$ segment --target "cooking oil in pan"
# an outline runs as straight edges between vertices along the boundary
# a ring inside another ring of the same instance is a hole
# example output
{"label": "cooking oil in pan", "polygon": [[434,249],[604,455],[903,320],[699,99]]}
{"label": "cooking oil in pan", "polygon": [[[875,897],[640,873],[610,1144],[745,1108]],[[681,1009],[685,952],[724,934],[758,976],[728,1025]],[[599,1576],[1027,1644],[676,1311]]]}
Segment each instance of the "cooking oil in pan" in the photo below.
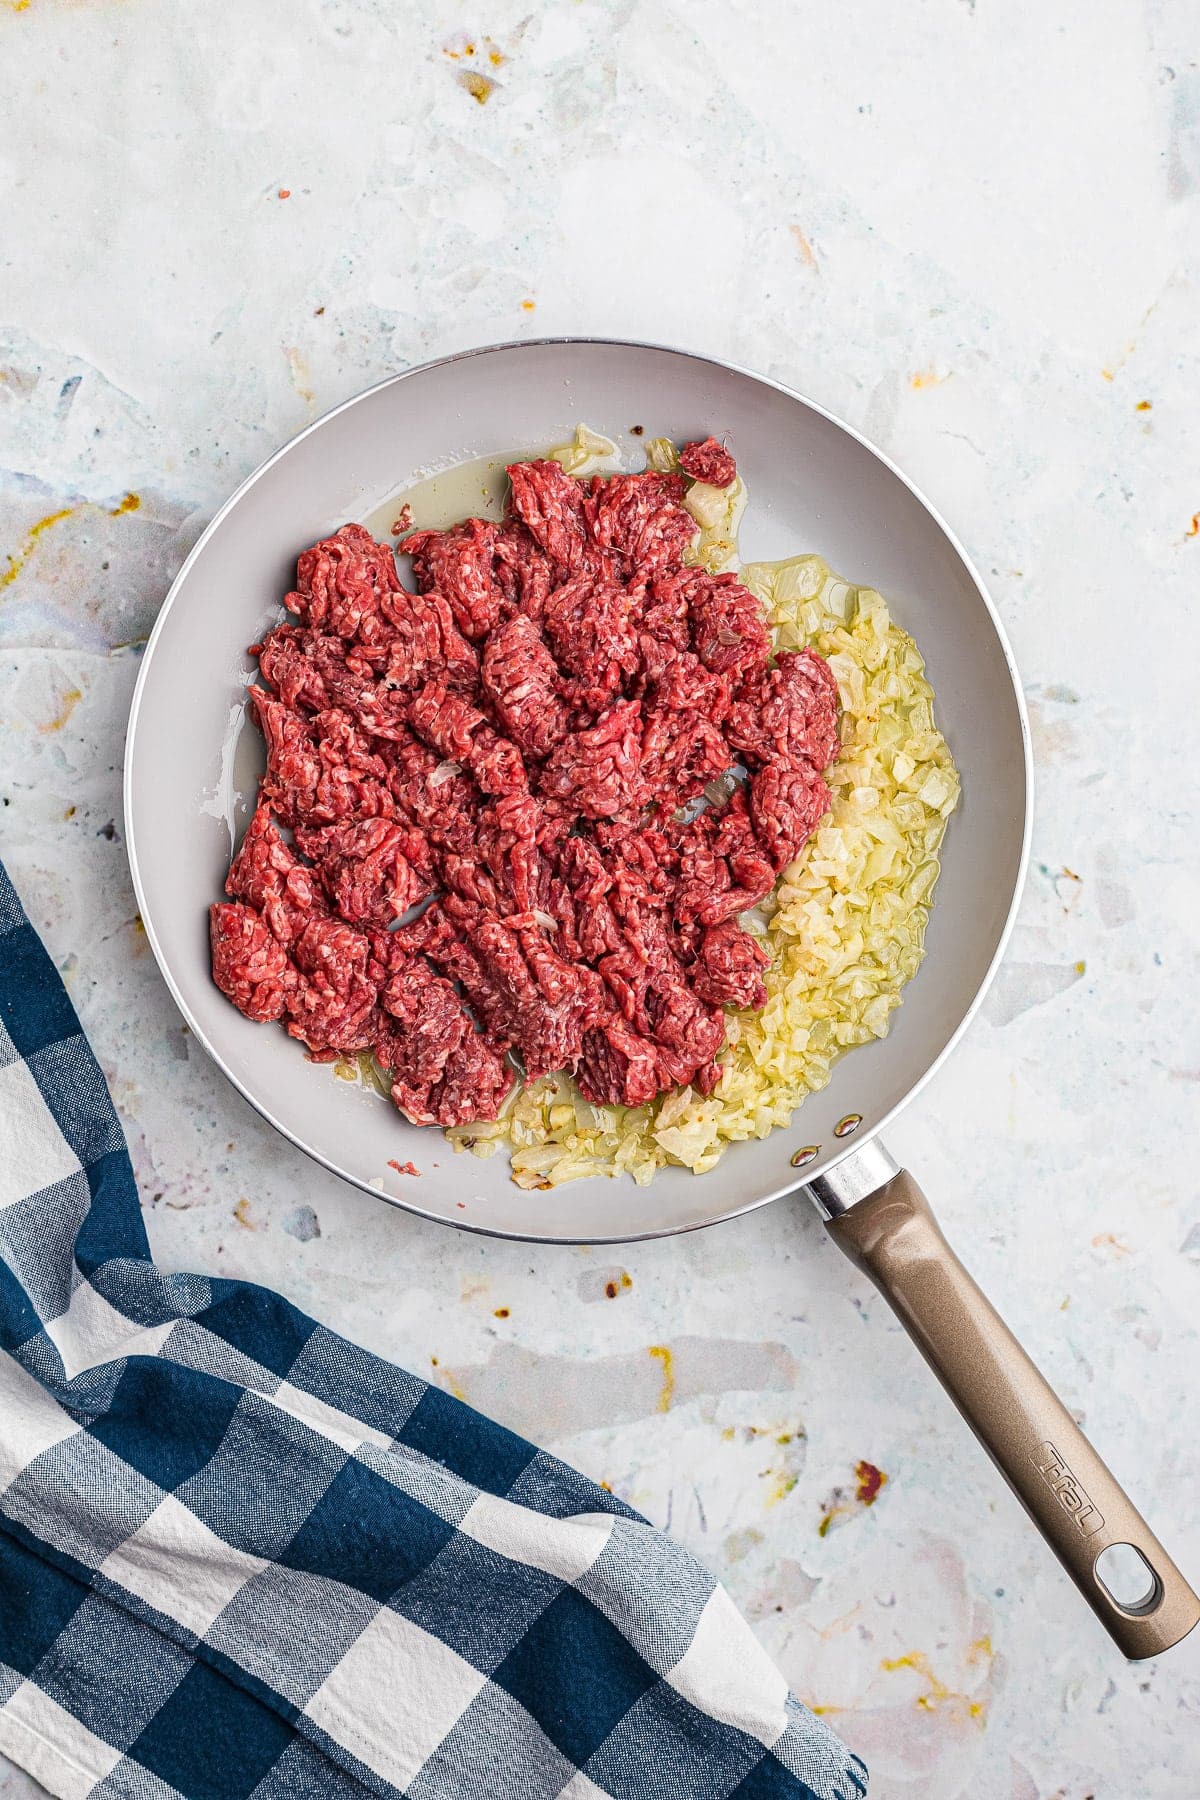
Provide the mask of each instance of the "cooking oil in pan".
{"label": "cooking oil in pan", "polygon": [[500,453],[474,458],[427,476],[399,490],[395,496],[363,517],[362,522],[379,541],[392,541],[402,553],[403,543],[392,530],[406,504],[411,510],[412,527],[422,529],[445,529],[471,516],[500,521],[507,492],[506,464],[538,453],[534,451]]}

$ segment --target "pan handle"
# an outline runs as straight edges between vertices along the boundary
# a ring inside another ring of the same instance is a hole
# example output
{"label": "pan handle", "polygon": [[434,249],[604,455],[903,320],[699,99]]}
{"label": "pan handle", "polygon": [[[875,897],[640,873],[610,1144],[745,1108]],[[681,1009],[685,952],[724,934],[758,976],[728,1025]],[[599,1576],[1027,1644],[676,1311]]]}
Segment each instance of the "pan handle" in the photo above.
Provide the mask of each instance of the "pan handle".
{"label": "pan handle", "polygon": [[881,1291],[1035,1524],[1123,1654],[1134,1661],[1157,1655],[1180,1641],[1200,1620],[1200,1600],[1063,1405],[953,1252],[917,1183],[876,1144],[867,1144],[808,1188],[835,1242]]}

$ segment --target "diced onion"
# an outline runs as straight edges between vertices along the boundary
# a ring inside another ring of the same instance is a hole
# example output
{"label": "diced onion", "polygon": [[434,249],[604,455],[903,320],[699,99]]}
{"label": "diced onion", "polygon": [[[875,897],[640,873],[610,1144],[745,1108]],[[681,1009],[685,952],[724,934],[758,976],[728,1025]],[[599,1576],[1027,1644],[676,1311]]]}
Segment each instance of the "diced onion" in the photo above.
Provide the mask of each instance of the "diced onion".
{"label": "diced onion", "polygon": [[429,776],[428,784],[431,789],[437,789],[462,772],[461,765],[453,761],[442,761]]}
{"label": "diced onion", "polygon": [[617,471],[620,461],[617,446],[611,439],[590,429],[586,424],[581,423],[576,429],[572,442],[552,449],[547,459],[558,462],[568,475],[581,479],[594,474]]}
{"label": "diced onion", "polygon": [[684,500],[685,509],[695,518],[701,529],[687,559],[715,574],[737,569],[739,561],[737,538],[739,523],[747,502],[747,490],[740,476],[726,489],[699,482],[692,483]]}
{"label": "diced onion", "polygon": [[679,452],[674,442],[667,438],[653,438],[646,443],[646,459],[648,469],[660,473],[673,473],[679,469]]}

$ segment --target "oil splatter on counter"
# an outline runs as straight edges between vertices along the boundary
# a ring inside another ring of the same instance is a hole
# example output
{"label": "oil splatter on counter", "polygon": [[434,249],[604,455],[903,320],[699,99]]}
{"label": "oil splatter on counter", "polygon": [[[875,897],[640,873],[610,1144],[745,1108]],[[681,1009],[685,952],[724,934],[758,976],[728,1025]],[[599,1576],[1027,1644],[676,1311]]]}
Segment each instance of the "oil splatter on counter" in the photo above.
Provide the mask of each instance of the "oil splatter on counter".
{"label": "oil splatter on counter", "polygon": [[[975,1270],[1193,1578],[1200,1569],[1200,1471],[1194,1433],[1200,1225],[1192,1143],[1200,1074],[1200,972],[1195,945],[1196,592],[1200,590],[1200,252],[1200,79],[1187,0],[1124,1],[1020,10],[952,0],[779,15],[698,0],[683,13],[641,0],[502,0],[484,10],[266,3],[230,30],[204,11],[22,0],[0,7],[0,49],[11,88],[32,97],[5,151],[9,224],[0,360],[0,849],[70,988],[122,1110],[154,1249],[164,1265],[250,1277],[552,1447],[679,1536],[723,1577],[795,1688],[862,1752],[887,1800],[1195,1800],[1200,1641],[1146,1666],[1122,1665],[872,1291],[838,1255],[805,1205],[785,1202],[706,1234],[606,1251],[503,1245],[436,1228],[344,1189],[270,1132],[196,1050],[149,955],[126,868],[120,785],[125,721],[141,650],[174,571],[234,485],[308,419],[396,369],[483,341],[574,333],[678,341],[764,371],[847,417],[922,483],[964,540],[995,595],[1027,686],[1040,782],[1031,879],[1002,977],[964,1044],[891,1133]],[[37,1791],[23,1774],[0,1771],[1,1800]],[[113,98],[133,85],[147,100],[133,125]]]}

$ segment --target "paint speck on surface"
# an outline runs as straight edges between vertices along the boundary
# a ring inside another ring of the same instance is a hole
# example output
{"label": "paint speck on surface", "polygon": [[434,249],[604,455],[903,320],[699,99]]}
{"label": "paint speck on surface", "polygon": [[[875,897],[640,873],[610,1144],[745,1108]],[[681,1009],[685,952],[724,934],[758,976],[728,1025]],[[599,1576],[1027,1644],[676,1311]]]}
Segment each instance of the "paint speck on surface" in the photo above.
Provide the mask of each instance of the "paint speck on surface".
{"label": "paint speck on surface", "polygon": [[1131,1254],[1130,1246],[1110,1232],[1104,1232],[1094,1236],[1091,1241],[1092,1247],[1099,1250],[1114,1259],[1123,1259]]}
{"label": "paint speck on surface", "polygon": [[873,1505],[888,1478],[884,1472],[867,1460],[861,1460],[857,1463],[855,1472],[857,1484],[855,1498],[862,1505],[866,1507]]}
{"label": "paint speck on surface", "polygon": [[535,310],[536,302],[530,298],[526,298],[521,303],[521,310],[527,313],[531,313]]}
{"label": "paint speck on surface", "polygon": [[498,84],[489,76],[475,69],[464,69],[457,72],[456,79],[459,85],[481,106],[486,103]]}
{"label": "paint speck on surface", "polygon": [[39,538],[60,522],[70,517],[75,509],[69,506],[53,512],[36,521],[26,534],[22,543],[15,552],[7,553],[5,569],[0,574],[0,588],[6,587],[16,580],[36,546]]}
{"label": "paint speck on surface", "polygon": [[58,710],[52,718],[39,726],[40,733],[47,734],[57,732],[65,726],[83,697],[81,689],[73,687],[65,691],[60,701]]}
{"label": "paint speck on surface", "polygon": [[845,1523],[862,1509],[872,1506],[888,1479],[884,1472],[866,1460],[860,1460],[855,1467],[855,1488],[852,1495],[842,1486],[835,1487],[825,1502],[817,1528],[818,1537],[825,1538],[832,1529]]}
{"label": "paint speck on surface", "polygon": [[1189,527],[1185,533],[1185,538],[1194,538],[1200,535],[1200,511],[1192,515]]}
{"label": "paint speck on surface", "polygon": [[910,388],[918,391],[939,385],[946,378],[931,366],[925,369],[915,372],[910,378]]}
{"label": "paint speck on surface", "polygon": [[306,359],[297,347],[284,345],[284,350],[294,391],[310,408],[314,402],[314,393],[311,383],[311,376]]}
{"label": "paint speck on surface", "polygon": [[65,380],[61,386],[58,400],[55,410],[55,417],[58,422],[65,420],[70,411],[82,381],[82,376],[76,375]]}
{"label": "paint speck on surface", "polygon": [[674,1359],[672,1350],[667,1345],[649,1346],[648,1354],[661,1363],[663,1372],[661,1393],[659,1397],[657,1411],[666,1413],[671,1406],[675,1388]]}
{"label": "paint speck on surface", "polygon": [[1064,864],[1057,872],[1044,863],[1038,863],[1038,873],[1049,883],[1058,899],[1062,902],[1064,912],[1069,914],[1078,899],[1083,880],[1081,876]]}
{"label": "paint speck on surface", "polygon": [[818,268],[817,260],[811,244],[798,224],[794,223],[789,226],[789,230],[799,252],[802,264],[816,272]]}
{"label": "paint speck on surface", "polygon": [[1137,403],[1136,410],[1143,413],[1152,410],[1152,402],[1148,400],[1142,400]]}
{"label": "paint speck on surface", "polygon": [[619,1265],[608,1265],[600,1268],[588,1268],[580,1273],[576,1281],[576,1289],[581,1300],[585,1303],[618,1299],[632,1287],[632,1279],[624,1268]]}
{"label": "paint speck on surface", "polygon": [[291,189],[281,187],[277,191],[277,198],[282,201],[291,197]]}
{"label": "paint speck on surface", "polygon": [[117,505],[111,508],[99,508],[91,504],[60,508],[35,521],[16,550],[6,553],[5,567],[0,572],[0,590],[12,584],[20,574],[43,536],[57,525],[78,512],[93,513],[104,511],[114,518],[139,509],[141,505],[140,495],[128,492]]}
{"label": "paint speck on surface", "polygon": [[774,1507],[796,1488],[799,1477],[798,1473],[789,1468],[778,1470],[768,1470],[763,1472],[764,1478],[768,1479],[770,1484],[765,1492],[763,1504],[766,1509]]}
{"label": "paint speck on surface", "polygon": [[254,1231],[257,1227],[250,1215],[250,1204],[248,1198],[243,1195],[233,1208],[233,1214],[240,1226],[247,1230]]}
{"label": "paint speck on surface", "polygon": [[322,1236],[318,1217],[314,1209],[309,1205],[304,1204],[297,1207],[287,1214],[282,1222],[282,1229],[299,1242],[306,1243]]}
{"label": "paint speck on surface", "polygon": [[824,1539],[837,1521],[848,1515],[849,1510],[843,1503],[844,1490],[835,1487],[818,1523],[818,1536]]}
{"label": "paint speck on surface", "polygon": [[493,1316],[499,1319],[507,1319],[510,1315],[510,1308],[505,1306],[494,1309]]}
{"label": "paint speck on surface", "polygon": [[420,1171],[410,1160],[402,1164],[394,1159],[389,1159],[387,1166],[399,1174],[416,1177],[420,1177]]}
{"label": "paint speck on surface", "polygon": [[899,1657],[883,1659],[879,1665],[883,1672],[913,1671],[925,1685],[915,1698],[916,1708],[923,1712],[933,1712],[943,1707],[964,1714],[969,1720],[982,1721],[987,1709],[983,1702],[971,1700],[966,1694],[952,1689],[933,1672],[927,1655],[922,1652],[912,1652]]}
{"label": "paint speck on surface", "polygon": [[478,41],[460,34],[443,47],[443,55],[452,61],[485,62],[492,68],[499,68],[509,60],[508,56],[492,38],[487,36]]}
{"label": "paint speck on surface", "polygon": [[[452,1372],[447,1370],[441,1370],[438,1380],[440,1386],[459,1400],[465,1400],[466,1396],[458,1385]],[[435,1355],[431,1355],[430,1362],[434,1368],[439,1368],[439,1358]]]}
{"label": "paint speck on surface", "polygon": [[1104,380],[1111,383],[1114,379],[1114,372],[1110,369],[1106,367],[1101,369],[1101,375]]}

